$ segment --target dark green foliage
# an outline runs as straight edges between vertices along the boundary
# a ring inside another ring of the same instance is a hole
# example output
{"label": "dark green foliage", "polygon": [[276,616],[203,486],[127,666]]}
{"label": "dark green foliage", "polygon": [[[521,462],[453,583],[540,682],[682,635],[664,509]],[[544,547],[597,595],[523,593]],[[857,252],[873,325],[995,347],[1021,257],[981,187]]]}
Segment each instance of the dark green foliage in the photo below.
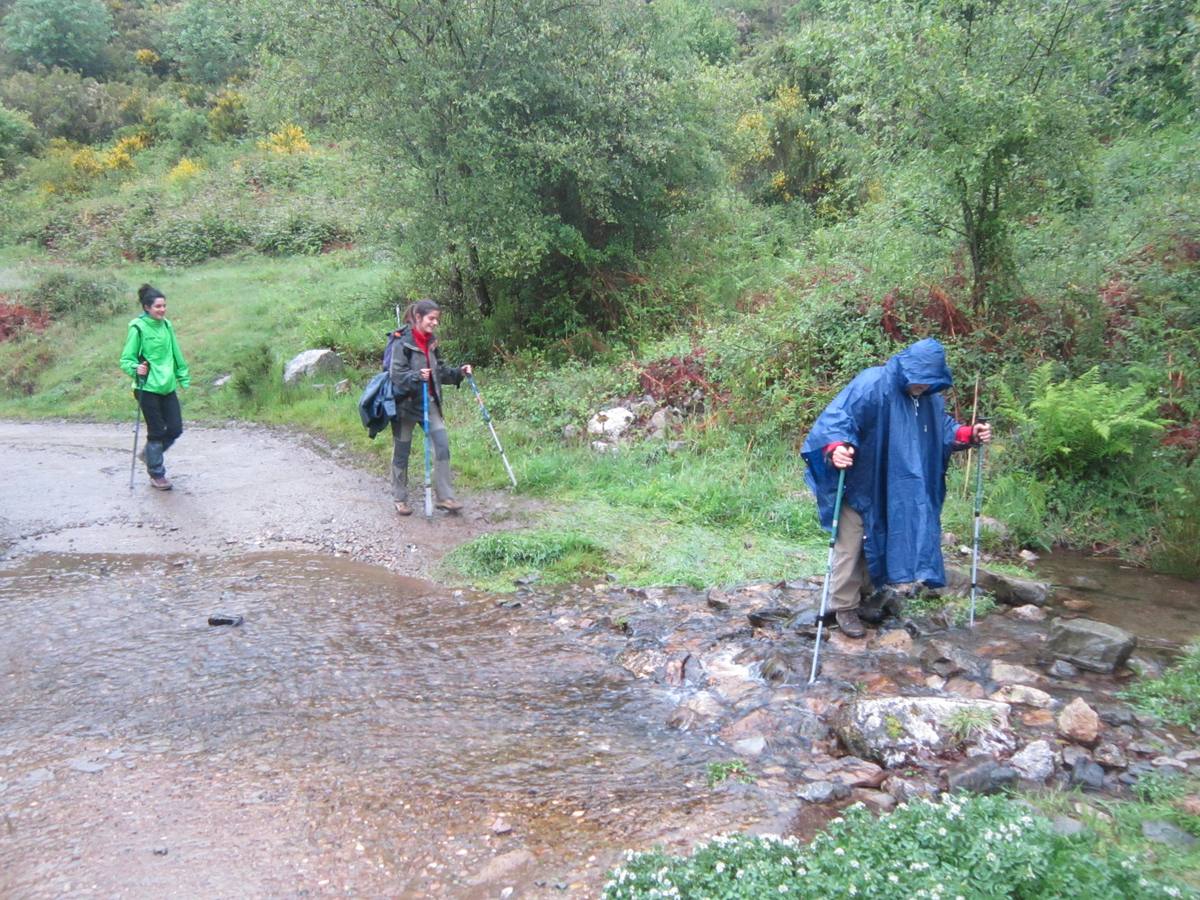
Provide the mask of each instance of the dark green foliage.
{"label": "dark green foliage", "polygon": [[220,85],[248,68],[258,40],[253,28],[247,28],[248,22],[239,17],[236,5],[190,0],[168,19],[168,44],[181,72],[188,80],[211,86]]}
{"label": "dark green foliage", "polygon": [[112,16],[107,5],[101,0],[15,0],[3,18],[2,30],[4,46],[27,67],[61,67],[85,74],[98,74],[102,67],[105,46],[114,34]]}
{"label": "dark green foliage", "polygon": [[11,173],[19,159],[29,153],[37,146],[39,139],[36,129],[28,115],[20,111],[12,110],[0,105],[0,176]]}
{"label": "dark green foliage", "polygon": [[1200,646],[1193,645],[1185,653],[1180,660],[1159,678],[1139,681],[1120,695],[1141,710],[1151,714],[1170,724],[1190,727],[1194,731],[1200,730]]}
{"label": "dark green foliage", "polygon": [[231,385],[240,402],[249,407],[254,407],[267,394],[272,390],[275,380],[280,378],[271,348],[264,343],[253,347],[239,355],[232,374]]}
{"label": "dark green foliage", "polygon": [[248,245],[251,239],[251,230],[239,222],[215,216],[206,216],[198,219],[166,219],[140,229],[132,236],[131,247],[138,258],[176,264],[194,264],[210,258],[226,254]]}
{"label": "dark green foliage", "polygon": [[259,226],[254,242],[255,249],[270,255],[310,255],[319,253],[333,245],[349,241],[351,235],[336,222],[319,219],[306,212],[294,211],[283,219],[267,221]]}
{"label": "dark green foliage", "polygon": [[131,293],[129,286],[118,281],[110,276],[77,269],[56,269],[43,273],[38,277],[33,286],[20,292],[24,302],[32,308],[48,312],[54,317],[71,316],[85,316],[106,318],[122,307]]}
{"label": "dark green foliage", "polygon": [[878,819],[861,804],[855,804],[806,847],[791,839],[735,835],[714,839],[686,859],[655,852],[634,855],[604,886],[605,900],[625,900],[669,896],[756,900],[780,896],[890,899],[905,897],[1037,898],[1084,897],[1117,900],[1185,896],[1179,888],[1146,877],[1143,861],[1116,853],[1091,833],[1074,839],[1055,834],[1048,819],[1030,813],[1028,805],[1000,797],[949,797],[939,804],[920,799]]}
{"label": "dark green foliage", "polygon": [[0,102],[12,109],[25,111],[45,140],[59,137],[83,143],[91,143],[106,140],[121,126],[130,123],[129,110],[124,104],[131,94],[130,87],[117,83],[102,83],[72,71],[57,68],[49,71],[17,72],[0,81]]}

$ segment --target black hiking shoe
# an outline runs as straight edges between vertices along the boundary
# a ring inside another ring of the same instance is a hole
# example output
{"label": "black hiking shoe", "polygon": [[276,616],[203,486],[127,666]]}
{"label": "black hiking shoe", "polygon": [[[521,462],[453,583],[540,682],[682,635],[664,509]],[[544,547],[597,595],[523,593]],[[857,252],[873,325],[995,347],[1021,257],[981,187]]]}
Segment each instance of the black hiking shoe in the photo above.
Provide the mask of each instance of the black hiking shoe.
{"label": "black hiking shoe", "polygon": [[854,638],[861,638],[865,636],[865,629],[860,619],[856,609],[848,609],[846,610],[838,610],[835,615],[835,619],[837,624],[841,630],[847,637]]}

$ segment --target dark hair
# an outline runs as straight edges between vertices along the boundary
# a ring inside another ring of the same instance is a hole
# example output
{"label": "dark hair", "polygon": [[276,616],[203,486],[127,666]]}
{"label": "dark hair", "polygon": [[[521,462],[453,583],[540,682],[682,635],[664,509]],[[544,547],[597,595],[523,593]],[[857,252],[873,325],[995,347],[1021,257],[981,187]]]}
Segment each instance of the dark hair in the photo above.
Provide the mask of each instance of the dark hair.
{"label": "dark hair", "polygon": [[157,298],[165,298],[165,294],[147,283],[140,286],[138,290],[138,298],[141,305],[144,309],[149,309]]}
{"label": "dark hair", "polygon": [[441,309],[432,299],[424,298],[410,304],[405,310],[403,316],[404,323],[411,326],[416,325],[422,318],[430,313]]}

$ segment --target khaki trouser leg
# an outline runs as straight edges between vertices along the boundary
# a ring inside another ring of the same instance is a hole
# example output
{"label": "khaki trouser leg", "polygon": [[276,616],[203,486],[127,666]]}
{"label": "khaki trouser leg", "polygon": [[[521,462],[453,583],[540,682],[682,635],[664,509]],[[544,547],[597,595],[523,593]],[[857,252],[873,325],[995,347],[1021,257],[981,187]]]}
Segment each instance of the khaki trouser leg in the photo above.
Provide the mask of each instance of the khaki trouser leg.
{"label": "khaki trouser leg", "polygon": [[840,514],[837,537],[834,548],[829,608],[833,610],[857,609],[862,595],[871,591],[872,586],[863,549],[864,529],[861,516],[849,506],[843,505]]}

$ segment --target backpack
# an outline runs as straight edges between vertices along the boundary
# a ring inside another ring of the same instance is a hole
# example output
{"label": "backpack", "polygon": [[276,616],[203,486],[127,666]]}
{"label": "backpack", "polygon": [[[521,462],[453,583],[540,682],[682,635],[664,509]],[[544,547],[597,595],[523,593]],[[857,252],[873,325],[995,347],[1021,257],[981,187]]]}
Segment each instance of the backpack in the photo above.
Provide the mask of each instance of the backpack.
{"label": "backpack", "polygon": [[400,339],[404,329],[398,329],[388,333],[387,343],[383,353],[381,363],[382,371],[386,372],[390,370],[391,363],[393,355],[394,346]]}

